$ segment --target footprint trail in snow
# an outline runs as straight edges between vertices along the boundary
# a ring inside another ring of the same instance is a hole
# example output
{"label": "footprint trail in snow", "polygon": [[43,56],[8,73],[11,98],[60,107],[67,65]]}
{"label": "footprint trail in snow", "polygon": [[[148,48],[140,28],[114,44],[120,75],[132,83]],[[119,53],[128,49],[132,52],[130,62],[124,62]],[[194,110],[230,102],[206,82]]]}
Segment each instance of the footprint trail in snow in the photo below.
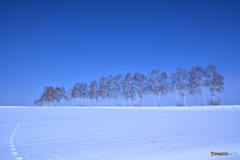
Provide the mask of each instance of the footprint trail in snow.
{"label": "footprint trail in snow", "polygon": [[16,149],[13,142],[14,137],[16,133],[16,132],[19,128],[25,121],[24,121],[18,125],[15,129],[10,137],[9,142],[12,152],[12,156],[13,154],[16,160],[22,160],[22,158],[21,157],[17,157],[17,154]]}

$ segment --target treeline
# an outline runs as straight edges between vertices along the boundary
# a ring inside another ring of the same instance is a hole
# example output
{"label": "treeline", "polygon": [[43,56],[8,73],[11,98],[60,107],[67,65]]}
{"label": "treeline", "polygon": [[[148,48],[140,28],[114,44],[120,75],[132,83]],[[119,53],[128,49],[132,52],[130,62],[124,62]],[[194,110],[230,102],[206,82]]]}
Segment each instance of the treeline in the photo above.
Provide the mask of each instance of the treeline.
{"label": "treeline", "polygon": [[[166,97],[169,92],[174,92],[176,95],[177,105],[180,106],[179,99],[179,95],[183,96],[185,106],[187,105],[186,98],[187,92],[190,96],[191,100],[191,105],[193,105],[193,98],[199,106],[200,105],[199,96],[203,96],[204,105],[206,106],[206,102],[205,93],[206,89],[209,89],[212,95],[212,101],[210,105],[217,105],[220,103],[215,100],[215,94],[224,90],[224,77],[218,73],[215,66],[210,64],[205,69],[199,66],[193,67],[188,70],[182,68],[178,68],[168,76],[166,72],[161,72],[158,70],[154,70],[146,76],[140,73],[135,73],[133,76],[130,72],[125,75],[121,74],[113,76],[111,75],[107,77],[100,77],[99,81],[94,80],[89,83],[76,83],[71,89],[65,90],[65,86],[59,87],[45,86],[42,96],[33,102],[37,105],[41,105],[45,106],[54,105],[56,106],[61,100],[62,104],[65,99],[68,103],[68,105],[85,106],[96,106],[96,101],[100,100],[100,106],[107,106],[108,101],[110,98],[111,106],[113,105],[113,100],[116,99],[119,107],[121,106],[120,99],[124,100],[124,106],[126,106],[128,100],[128,106],[139,106],[139,99],[142,98],[142,105],[144,106],[145,99],[147,95],[152,94],[154,106],[160,106],[161,95],[164,97],[165,107],[167,103]],[[154,100],[156,96],[158,100]]]}

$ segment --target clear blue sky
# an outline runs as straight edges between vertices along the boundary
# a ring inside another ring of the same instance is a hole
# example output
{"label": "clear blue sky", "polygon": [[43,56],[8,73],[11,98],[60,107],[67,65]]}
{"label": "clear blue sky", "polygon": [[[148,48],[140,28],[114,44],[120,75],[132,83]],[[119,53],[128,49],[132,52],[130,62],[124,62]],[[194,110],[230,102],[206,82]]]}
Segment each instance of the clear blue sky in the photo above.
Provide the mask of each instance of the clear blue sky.
{"label": "clear blue sky", "polygon": [[[173,1],[169,0],[164,1],[120,0],[99,1],[95,0],[70,1],[66,0],[37,1],[1,0],[0,5],[0,99],[0,105],[33,105],[33,100],[39,97],[43,90],[44,86],[59,86],[64,85],[67,89],[71,87],[77,82],[89,82],[93,80],[99,80],[100,76],[104,76],[120,74],[139,72],[146,74],[154,69],[158,69],[169,73],[179,67],[189,68],[198,65],[205,67],[210,63],[216,65],[218,70],[225,78],[225,91],[218,95],[224,104],[240,104],[239,92],[240,86],[240,1],[226,0]],[[176,105],[176,99],[172,93],[168,95],[168,105]],[[152,105],[152,97],[148,96],[148,104]],[[206,100],[211,98],[209,93]],[[190,105],[189,97],[186,102]]]}

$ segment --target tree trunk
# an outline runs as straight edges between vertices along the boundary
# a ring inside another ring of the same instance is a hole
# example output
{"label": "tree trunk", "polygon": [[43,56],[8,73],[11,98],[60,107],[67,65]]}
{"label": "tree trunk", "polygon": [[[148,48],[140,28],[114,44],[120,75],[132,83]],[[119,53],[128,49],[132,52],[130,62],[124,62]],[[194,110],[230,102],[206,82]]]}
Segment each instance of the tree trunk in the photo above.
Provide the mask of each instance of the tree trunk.
{"label": "tree trunk", "polygon": [[174,85],[176,94],[177,104],[179,107],[180,103],[179,105],[178,95],[178,91],[176,87],[176,85]]}
{"label": "tree trunk", "polygon": [[157,94],[158,92],[158,102],[160,108],[160,94],[158,90]]}
{"label": "tree trunk", "polygon": [[152,90],[153,99],[154,107],[155,105],[155,99],[153,91]]}
{"label": "tree trunk", "polygon": [[137,93],[137,107],[138,105],[138,91]]}
{"label": "tree trunk", "polygon": [[142,94],[143,106],[144,108],[144,94]]}
{"label": "tree trunk", "polygon": [[191,100],[191,106],[193,106],[192,98],[192,94],[190,94]]}
{"label": "tree trunk", "polygon": [[113,95],[112,93],[111,100],[111,105],[112,107]]}
{"label": "tree trunk", "polygon": [[198,92],[198,88],[196,88],[197,94],[197,101],[199,107],[199,97]]}
{"label": "tree trunk", "polygon": [[165,107],[166,105],[166,93],[164,94],[165,96]]}
{"label": "tree trunk", "polygon": [[133,104],[135,107],[135,102],[136,96],[134,92],[134,104]]}
{"label": "tree trunk", "polygon": [[106,107],[107,105],[107,95],[106,97]]}
{"label": "tree trunk", "polygon": [[129,106],[131,106],[131,97],[129,97]]}
{"label": "tree trunk", "polygon": [[120,95],[118,91],[118,106],[120,106]]}
{"label": "tree trunk", "polygon": [[186,99],[185,94],[185,90],[183,88],[183,93],[185,106],[186,106]]}
{"label": "tree trunk", "polygon": [[213,91],[213,98],[214,106],[216,106],[215,97],[215,93]]}
{"label": "tree trunk", "polygon": [[203,77],[202,75],[202,81],[203,93],[204,105],[205,106],[206,106],[205,97],[205,90]]}

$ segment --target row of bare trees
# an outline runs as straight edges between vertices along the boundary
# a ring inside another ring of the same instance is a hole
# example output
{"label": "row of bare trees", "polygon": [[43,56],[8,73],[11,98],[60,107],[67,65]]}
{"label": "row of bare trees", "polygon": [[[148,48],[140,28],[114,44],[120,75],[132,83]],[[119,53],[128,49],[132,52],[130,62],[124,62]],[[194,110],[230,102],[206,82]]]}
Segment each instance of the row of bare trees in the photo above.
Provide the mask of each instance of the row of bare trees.
{"label": "row of bare trees", "polygon": [[171,73],[170,78],[166,72],[161,72],[158,70],[154,70],[146,76],[140,73],[135,73],[133,76],[130,72],[125,75],[121,74],[114,76],[111,75],[107,77],[100,77],[99,81],[93,80],[89,84],[85,83],[77,83],[70,89],[66,91],[64,87],[45,87],[41,97],[33,101],[37,105],[53,105],[57,106],[58,102],[61,100],[63,106],[63,100],[67,101],[69,106],[71,101],[73,106],[75,101],[75,106],[86,106],[88,101],[88,106],[95,106],[97,101],[99,100],[101,106],[107,106],[108,100],[109,98],[112,106],[113,104],[113,100],[116,99],[119,107],[121,105],[119,101],[123,98],[124,106],[126,106],[128,100],[128,106],[139,106],[139,98],[143,99],[142,100],[142,104],[144,107],[146,95],[152,94],[154,106],[156,106],[156,102],[155,97],[157,97],[158,106],[160,106],[161,95],[164,99],[165,106],[167,105],[167,101],[166,97],[169,92],[174,92],[176,95],[177,105],[180,106],[179,99],[179,95],[183,96],[185,106],[187,105],[186,98],[187,91],[190,96],[191,100],[191,105],[193,105],[193,98],[199,106],[200,105],[199,96],[202,95],[203,97],[204,105],[206,105],[206,101],[205,94],[206,88],[209,88],[212,95],[213,100],[212,105],[216,105],[218,104],[215,99],[216,92],[220,92],[224,90],[224,78],[217,71],[215,66],[210,64],[205,69],[199,66],[193,67],[188,70],[181,68],[177,68],[177,70]]}

